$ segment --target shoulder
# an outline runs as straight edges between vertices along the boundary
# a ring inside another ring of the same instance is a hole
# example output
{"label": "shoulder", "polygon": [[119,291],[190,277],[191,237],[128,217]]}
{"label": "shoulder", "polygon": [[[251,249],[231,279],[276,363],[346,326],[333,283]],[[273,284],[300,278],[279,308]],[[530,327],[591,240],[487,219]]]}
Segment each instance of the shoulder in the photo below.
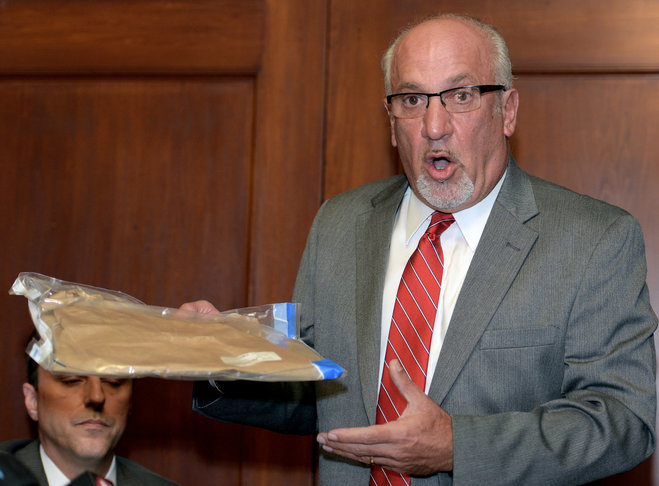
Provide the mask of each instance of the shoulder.
{"label": "shoulder", "polygon": [[[31,475],[32,485],[35,479],[39,485],[47,485],[47,480],[41,462],[39,451],[39,441],[35,439],[20,439],[16,440],[12,440],[0,443],[0,456],[4,456],[12,459],[16,464],[12,468],[15,473]],[[22,472],[17,469],[18,464],[22,465],[26,472]],[[28,484],[26,481],[19,484]]]}
{"label": "shoulder", "polygon": [[117,468],[118,482],[121,484],[126,484],[126,482],[130,480],[132,484],[143,486],[178,486],[178,484],[155,473],[137,463],[122,457],[117,456]]}
{"label": "shoulder", "polygon": [[12,440],[0,442],[0,452],[10,453],[13,454],[17,451],[23,448],[34,440],[28,439],[15,439],[17,440]]}
{"label": "shoulder", "polygon": [[504,183],[499,200],[504,207],[533,228],[541,231],[548,228],[568,232],[580,233],[582,236],[592,238],[610,227],[620,225],[624,227],[638,227],[638,222],[625,210],[602,200],[586,195],[530,174],[524,171],[511,161],[508,180]]}
{"label": "shoulder", "polygon": [[567,188],[533,176],[529,176],[533,189],[541,220],[563,227],[584,233],[602,231],[613,225],[638,226],[636,219],[624,209],[599,199],[573,191]]}
{"label": "shoulder", "polygon": [[380,197],[385,197],[391,193],[407,187],[407,180],[405,176],[401,174],[365,184],[346,191],[330,198],[327,202],[331,202],[334,204],[339,204],[359,202],[366,204],[371,204],[373,199]]}
{"label": "shoulder", "polygon": [[3,452],[15,455],[20,452],[26,450],[27,446],[33,445],[29,449],[38,447],[38,441],[35,439],[18,439],[2,442],[0,442],[0,452]]}
{"label": "shoulder", "polygon": [[400,201],[408,185],[407,180],[404,175],[398,175],[373,182],[354,188],[330,198],[324,202],[317,215],[322,218],[333,217],[341,217],[347,215],[354,215],[366,210],[370,210],[381,202],[389,200],[393,198]]}

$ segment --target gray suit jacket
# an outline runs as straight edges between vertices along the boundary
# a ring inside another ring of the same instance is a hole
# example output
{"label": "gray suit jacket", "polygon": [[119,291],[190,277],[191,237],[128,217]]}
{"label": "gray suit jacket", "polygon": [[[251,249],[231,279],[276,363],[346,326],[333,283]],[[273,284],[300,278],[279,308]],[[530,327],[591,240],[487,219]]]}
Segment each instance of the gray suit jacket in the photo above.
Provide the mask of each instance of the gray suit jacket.
{"label": "gray suit jacket", "polygon": [[[37,479],[40,486],[48,486],[47,479],[43,467],[39,451],[39,441],[35,439],[19,439],[0,443],[0,451],[9,452],[27,467]],[[138,464],[123,458],[117,456],[117,486],[178,486],[176,483],[160,476],[143,467]]]}
{"label": "gray suit jacket", "polygon": [[[454,472],[412,480],[416,484],[581,484],[631,468],[650,455],[655,448],[655,362],[653,334],[658,321],[649,304],[643,237],[638,223],[625,211],[525,174],[511,159],[506,179],[495,203],[457,301],[428,395],[453,416]],[[321,355],[340,364],[348,371],[342,378],[316,386],[319,430],[374,424],[379,381],[378,370],[382,290],[395,214],[408,184],[403,175],[358,188],[326,201],[315,219],[299,271],[294,300],[302,304],[305,337]],[[368,484],[369,468],[321,453],[319,474],[320,484]]]}
{"label": "gray suit jacket", "polygon": [[[636,220],[623,210],[528,175],[511,159],[506,177],[469,268],[449,326],[428,395],[453,417],[454,463],[453,473],[413,479],[413,485],[512,484],[582,484],[635,467],[653,452],[655,445],[655,353],[653,335],[658,321],[649,304],[643,236]],[[378,369],[383,284],[395,215],[408,184],[403,175],[360,187],[326,201],[315,218],[299,270],[293,301],[302,303],[302,337],[322,355],[348,370],[340,379],[316,384],[318,430],[374,425],[379,382]],[[252,391],[233,403],[230,384],[224,396],[198,383],[194,406],[201,414],[233,422],[242,414],[245,422],[282,431],[282,408],[297,413],[290,394],[278,414],[269,413],[276,408],[275,390],[259,393],[263,399],[245,418],[245,403],[253,404],[259,392]],[[319,471],[319,485],[368,485],[369,467],[321,452]],[[286,423],[309,422],[309,414],[297,414]]]}

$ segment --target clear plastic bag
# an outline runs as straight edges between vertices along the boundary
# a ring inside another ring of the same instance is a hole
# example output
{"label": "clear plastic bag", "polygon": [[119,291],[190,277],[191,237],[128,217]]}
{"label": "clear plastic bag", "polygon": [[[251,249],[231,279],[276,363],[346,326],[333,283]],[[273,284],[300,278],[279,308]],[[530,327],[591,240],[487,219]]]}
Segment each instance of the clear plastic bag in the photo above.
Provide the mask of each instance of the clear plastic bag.
{"label": "clear plastic bag", "polygon": [[251,380],[258,381],[307,381],[337,378],[345,371],[333,362],[325,359],[298,339],[299,327],[296,304],[280,303],[234,310],[211,316],[182,310],[147,305],[125,293],[61,280],[35,273],[20,273],[9,293],[26,297],[33,322],[40,337],[28,346],[27,353],[43,367],[56,373],[137,378],[149,376],[173,379]]}

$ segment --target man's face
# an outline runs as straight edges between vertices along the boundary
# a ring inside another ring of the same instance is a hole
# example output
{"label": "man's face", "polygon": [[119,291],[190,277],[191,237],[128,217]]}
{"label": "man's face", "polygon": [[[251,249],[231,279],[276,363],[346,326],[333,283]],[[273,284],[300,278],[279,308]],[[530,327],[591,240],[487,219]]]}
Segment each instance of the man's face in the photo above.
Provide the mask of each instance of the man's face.
{"label": "man's face", "polygon": [[112,456],[114,448],[124,431],[132,393],[132,381],[116,379],[68,375],[55,375],[42,368],[38,368],[38,389],[27,383],[23,385],[26,406],[28,413],[33,420],[38,421],[39,437],[46,452],[57,465],[65,464],[96,463]]}
{"label": "man's face", "polygon": [[[464,113],[448,113],[438,97],[432,97],[424,117],[412,119],[399,119],[390,114],[393,145],[397,147],[405,173],[415,194],[430,207],[447,212],[455,212],[472,206],[488,195],[505,171],[508,159],[507,137],[512,135],[515,128],[518,98],[516,90],[482,94],[480,109]],[[426,22],[413,29],[399,42],[391,67],[392,93],[409,92],[435,93],[448,89],[468,85],[495,84],[492,50],[484,35],[474,27],[457,20],[444,19]]]}

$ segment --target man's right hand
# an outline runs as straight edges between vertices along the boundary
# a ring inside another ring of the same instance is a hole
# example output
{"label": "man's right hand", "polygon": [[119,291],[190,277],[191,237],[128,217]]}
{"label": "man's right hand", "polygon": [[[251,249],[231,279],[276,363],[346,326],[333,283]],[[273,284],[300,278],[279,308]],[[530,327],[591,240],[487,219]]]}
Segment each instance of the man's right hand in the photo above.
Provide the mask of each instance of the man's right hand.
{"label": "man's right hand", "polygon": [[192,302],[184,303],[179,309],[187,311],[197,312],[197,313],[213,315],[220,314],[220,312],[214,305],[209,302],[205,300],[200,300]]}

